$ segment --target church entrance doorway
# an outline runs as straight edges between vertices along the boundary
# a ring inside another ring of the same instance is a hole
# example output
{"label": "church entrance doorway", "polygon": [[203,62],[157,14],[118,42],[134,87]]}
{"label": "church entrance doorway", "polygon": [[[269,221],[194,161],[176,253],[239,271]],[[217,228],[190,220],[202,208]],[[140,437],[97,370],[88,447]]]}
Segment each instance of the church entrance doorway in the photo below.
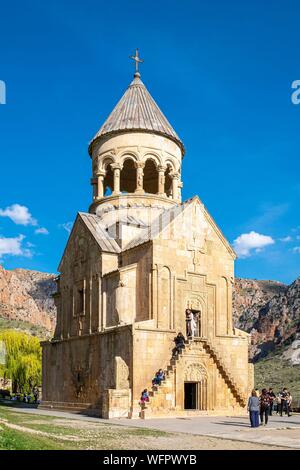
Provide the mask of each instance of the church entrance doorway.
{"label": "church entrance doorway", "polygon": [[189,410],[207,410],[207,384],[206,380],[199,382],[184,382],[184,409]]}
{"label": "church entrance doorway", "polygon": [[197,395],[198,383],[194,382],[185,382],[184,385],[184,408],[188,410],[189,409],[197,409]]}

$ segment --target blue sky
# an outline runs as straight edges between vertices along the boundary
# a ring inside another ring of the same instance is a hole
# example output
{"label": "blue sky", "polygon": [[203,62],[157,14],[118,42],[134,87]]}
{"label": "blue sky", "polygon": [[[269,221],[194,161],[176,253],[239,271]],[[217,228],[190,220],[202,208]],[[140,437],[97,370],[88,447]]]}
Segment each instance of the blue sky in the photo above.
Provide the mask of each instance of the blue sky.
{"label": "blue sky", "polygon": [[[0,106],[0,260],[6,268],[20,267],[55,272],[68,236],[67,224],[73,220],[77,211],[87,211],[91,198],[91,165],[87,150],[88,143],[114,106],[132,79],[133,65],[128,58],[138,46],[145,61],[141,69],[143,81],[184,142],[186,150],[183,166],[183,199],[198,194],[230,242],[234,244],[241,255],[236,264],[236,275],[261,279],[275,279],[289,283],[300,275],[300,162],[300,106],[291,103],[292,81],[300,79],[299,42],[299,25],[300,3],[295,1],[152,1],[53,0],[49,2],[33,0],[13,1],[1,3],[0,58],[0,80],[5,82],[7,91],[6,104]],[[26,210],[12,204],[24,206]]]}

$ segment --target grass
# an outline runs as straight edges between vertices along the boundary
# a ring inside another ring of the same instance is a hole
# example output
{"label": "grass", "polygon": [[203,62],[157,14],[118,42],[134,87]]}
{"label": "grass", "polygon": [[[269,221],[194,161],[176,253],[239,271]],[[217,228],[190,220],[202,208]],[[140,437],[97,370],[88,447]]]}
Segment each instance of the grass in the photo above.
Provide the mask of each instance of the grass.
{"label": "grass", "polygon": [[37,436],[31,437],[20,431],[9,429],[5,427],[1,426],[0,429],[0,450],[63,450],[72,449],[72,447],[67,447],[66,445],[62,445],[54,439]]}
{"label": "grass", "polygon": [[279,353],[277,354],[271,354],[267,357],[261,360],[254,365],[255,375],[255,386],[259,389],[272,387],[277,394],[284,386],[291,392],[293,399],[293,406],[300,406],[300,365],[291,366],[289,362],[282,360]]}
{"label": "grass", "polygon": [[161,437],[172,436],[172,433],[148,429],[132,428],[128,428],[121,426],[117,426],[96,422],[87,422],[56,417],[52,416],[38,415],[16,412],[12,407],[0,406],[0,450],[35,450],[39,449],[44,450],[63,449],[67,450],[92,449],[103,449],[107,450],[120,449],[145,448],[148,439],[158,439]]}

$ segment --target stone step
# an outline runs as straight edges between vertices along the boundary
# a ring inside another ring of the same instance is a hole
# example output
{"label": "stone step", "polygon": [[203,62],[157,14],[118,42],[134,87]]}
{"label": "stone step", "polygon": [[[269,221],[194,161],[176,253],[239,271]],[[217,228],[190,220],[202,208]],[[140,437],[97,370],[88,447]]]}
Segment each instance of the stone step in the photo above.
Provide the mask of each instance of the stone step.
{"label": "stone step", "polygon": [[[162,381],[160,386],[154,384],[149,394],[151,398],[146,409],[142,410],[141,414],[143,419],[150,417],[159,417],[168,416],[168,412],[174,417],[174,410],[167,411],[161,404],[165,399],[166,396],[172,388],[174,375],[177,365],[188,351],[192,350],[193,346],[193,341],[189,340],[185,342],[185,348],[179,351],[178,355],[172,357],[165,371],[165,379]],[[209,341],[202,341],[204,349],[214,360],[218,368],[221,375],[233,394],[238,403],[244,406],[247,402],[247,398],[242,395],[239,391],[239,388],[235,382],[231,374],[227,372],[226,367],[217,351],[216,351]],[[188,410],[180,410],[179,415],[188,415]],[[196,415],[195,410],[192,410],[191,416]],[[199,412],[205,415],[206,412]]]}

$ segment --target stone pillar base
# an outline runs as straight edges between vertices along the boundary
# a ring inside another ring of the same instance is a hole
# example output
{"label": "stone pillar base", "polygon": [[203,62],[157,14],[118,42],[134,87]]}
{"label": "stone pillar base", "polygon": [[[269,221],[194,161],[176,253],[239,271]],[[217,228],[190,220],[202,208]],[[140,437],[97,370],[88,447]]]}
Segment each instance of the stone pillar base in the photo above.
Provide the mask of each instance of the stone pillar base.
{"label": "stone pillar base", "polygon": [[106,389],[103,395],[102,410],[101,414],[102,418],[108,419],[113,418],[119,418],[123,417],[127,418],[129,417],[131,402],[131,389]]}

